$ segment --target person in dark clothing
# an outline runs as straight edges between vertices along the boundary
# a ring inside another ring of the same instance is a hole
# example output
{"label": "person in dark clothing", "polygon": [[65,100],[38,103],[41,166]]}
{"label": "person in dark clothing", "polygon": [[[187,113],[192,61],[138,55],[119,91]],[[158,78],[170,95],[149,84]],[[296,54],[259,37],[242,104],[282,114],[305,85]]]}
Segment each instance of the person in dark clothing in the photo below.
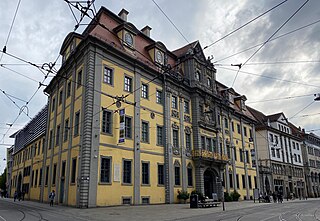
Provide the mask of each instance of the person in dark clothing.
{"label": "person in dark clothing", "polygon": [[282,203],[283,201],[283,197],[281,192],[279,192],[277,198],[278,196],[278,203]]}
{"label": "person in dark clothing", "polygon": [[49,195],[50,202],[50,206],[53,206],[54,202],[55,195],[55,191],[53,189],[52,191]]}

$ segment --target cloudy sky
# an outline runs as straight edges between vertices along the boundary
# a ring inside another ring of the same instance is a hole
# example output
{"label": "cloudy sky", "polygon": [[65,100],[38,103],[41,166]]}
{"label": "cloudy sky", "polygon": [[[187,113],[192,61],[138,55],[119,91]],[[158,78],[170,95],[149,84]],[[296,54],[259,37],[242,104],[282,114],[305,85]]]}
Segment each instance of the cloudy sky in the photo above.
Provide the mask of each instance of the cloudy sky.
{"label": "cloudy sky", "polygon": [[[299,11],[275,34],[278,29],[290,18],[305,1],[301,0],[288,0],[268,13],[231,35],[216,43],[204,50],[206,56],[212,56],[217,68],[217,79],[226,85],[231,87],[235,79],[233,88],[248,98],[247,104],[267,114],[283,112],[290,121],[308,131],[313,130],[316,134],[320,135],[320,124],[319,120],[320,102],[313,102],[315,94],[320,93],[320,80],[319,76],[320,66],[319,50],[320,46],[320,0],[311,0]],[[160,11],[152,0],[112,0],[108,1],[96,0],[95,4],[97,11],[102,5],[117,14],[123,8],[129,11],[128,20],[134,24],[140,29],[147,25],[152,26],[151,37],[156,40],[162,41],[170,51],[183,46],[189,42],[199,40],[203,48],[207,46],[261,14],[284,1],[282,0],[262,0],[258,1],[242,0],[177,0],[173,1],[165,0],[155,0],[162,9],[184,35],[187,41],[176,31],[174,27]],[[40,0],[21,0],[14,24],[8,39],[8,35],[19,0],[0,0],[0,50],[6,45],[7,52],[25,60],[39,65],[52,62],[57,58],[62,43],[66,35],[73,30],[76,23],[68,6],[63,0],[44,1]],[[43,86],[39,90],[27,105],[26,104],[36,91],[40,81],[44,80],[44,75],[38,69],[0,52],[0,144],[0,172],[5,166],[6,144],[12,144],[13,140],[8,137],[30,120],[26,113],[32,118],[46,104],[47,98],[43,93]],[[248,60],[258,49],[260,45],[268,40],[272,35],[274,39],[265,44],[257,54]],[[244,64],[235,80],[238,69],[230,64]],[[81,33],[85,26],[80,26],[77,32]],[[24,113],[21,113],[20,108],[25,106]],[[83,25],[89,22],[85,19]],[[62,63],[59,57],[58,64]]]}

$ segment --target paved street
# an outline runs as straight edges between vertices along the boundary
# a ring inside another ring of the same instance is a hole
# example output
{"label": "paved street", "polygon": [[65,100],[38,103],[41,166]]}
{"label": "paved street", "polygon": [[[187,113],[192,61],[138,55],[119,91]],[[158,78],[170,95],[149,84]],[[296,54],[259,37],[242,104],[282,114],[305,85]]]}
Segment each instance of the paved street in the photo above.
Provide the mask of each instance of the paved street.
{"label": "paved street", "polygon": [[304,200],[286,201],[282,204],[273,204],[255,203],[249,201],[226,203],[226,211],[222,212],[222,206],[212,208],[194,209],[190,209],[188,204],[155,205],[149,206],[128,206],[110,207],[86,209],[79,209],[70,207],[58,206],[50,207],[49,205],[28,201],[20,201],[15,202],[11,199],[0,199],[0,221],[9,221],[22,220],[26,221],[43,220],[53,221],[58,220],[82,220],[106,220],[115,221],[128,220],[132,221],[139,220],[182,220],[191,221],[195,220],[200,221],[210,220],[237,221],[276,221],[291,221],[296,220],[311,221],[320,220],[320,200],[311,199],[306,201]]}

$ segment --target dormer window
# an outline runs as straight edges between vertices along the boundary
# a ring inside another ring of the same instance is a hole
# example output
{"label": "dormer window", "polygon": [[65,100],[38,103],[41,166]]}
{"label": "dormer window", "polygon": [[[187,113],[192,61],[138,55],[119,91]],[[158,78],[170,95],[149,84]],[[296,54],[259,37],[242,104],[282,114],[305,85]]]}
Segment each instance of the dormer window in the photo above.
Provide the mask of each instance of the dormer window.
{"label": "dormer window", "polygon": [[198,71],[196,71],[195,75],[195,79],[198,81],[200,81],[200,72]]}
{"label": "dormer window", "polygon": [[163,62],[163,56],[162,52],[158,50],[156,53],[156,60],[157,62],[162,64]]}
{"label": "dormer window", "polygon": [[131,47],[133,47],[133,36],[128,32],[126,32],[125,35],[125,39],[124,39],[126,44]]}

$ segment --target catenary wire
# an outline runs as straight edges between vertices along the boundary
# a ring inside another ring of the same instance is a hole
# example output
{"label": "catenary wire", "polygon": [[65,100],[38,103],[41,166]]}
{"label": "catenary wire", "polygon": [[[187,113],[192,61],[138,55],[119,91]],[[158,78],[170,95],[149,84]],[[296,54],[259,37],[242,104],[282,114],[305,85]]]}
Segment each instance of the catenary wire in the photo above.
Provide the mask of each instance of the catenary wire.
{"label": "catenary wire", "polygon": [[187,39],[179,29],[174,23],[167,15],[162,9],[156,2],[157,1],[153,0],[152,1],[162,13],[174,27],[184,39],[187,43],[190,43]]}
{"label": "catenary wire", "polygon": [[306,0],[289,18],[269,37],[252,55],[240,66],[234,79],[231,87],[233,87],[237,78],[238,75],[241,68],[247,64],[245,63],[247,63],[264,47],[279,31],[295,16],[309,1],[310,0]]}
{"label": "catenary wire", "polygon": [[6,67],[2,64],[0,64],[0,68],[1,67],[10,71],[26,78],[37,83],[40,82],[28,76],[21,73],[10,68]]}
{"label": "catenary wire", "polygon": [[205,46],[203,50],[204,50],[210,47],[218,42],[222,40],[239,30],[246,26],[252,22],[256,20],[266,14],[278,7],[284,3],[288,1],[286,0],[284,1],[283,1],[273,7],[256,17],[252,19],[246,23],[242,25],[236,29],[232,31],[226,35],[217,40],[210,44],[206,46]]}
{"label": "catenary wire", "polygon": [[[4,47],[4,49],[5,49],[8,43],[12,30],[16,17],[21,1],[22,0],[19,0],[15,11],[14,15],[9,31]],[[5,52],[2,52],[0,59],[0,63],[2,59],[3,57],[3,53]]]}
{"label": "catenary wire", "polygon": [[[286,33],[273,38],[269,41],[269,44],[272,40],[273,41],[286,36],[295,32],[303,29],[316,24],[320,22],[320,19],[313,22],[298,28],[293,30]],[[256,45],[250,47],[246,49],[244,49],[233,54],[218,60],[217,60],[212,63],[216,63],[227,59],[250,50],[262,45],[263,43],[263,42]]]}
{"label": "catenary wire", "polygon": [[316,101],[313,100],[312,102],[307,105],[295,114],[292,116],[287,119],[292,119],[293,118],[300,113],[306,109],[314,103]]}
{"label": "catenary wire", "polygon": [[[309,84],[301,82],[294,81],[282,79],[274,77],[266,76],[262,75],[240,70],[239,72],[241,73],[255,76],[260,77],[271,79],[279,81],[281,81],[295,84],[307,86],[318,88],[320,88],[320,86],[318,85]],[[238,70],[230,69],[232,68],[221,67],[217,67],[219,70],[219,68],[222,69],[238,72]]]}
{"label": "catenary wire", "polygon": [[[305,61],[301,60],[302,61],[282,61],[266,62],[253,62],[245,64],[248,66],[251,65],[272,65],[289,64],[293,64],[310,63],[320,63],[320,60],[308,60],[310,61],[304,60]],[[230,64],[216,63],[215,66],[233,66]]]}
{"label": "catenary wire", "polygon": [[255,101],[250,102],[246,102],[247,104],[258,103],[262,103],[271,101],[275,101],[282,100],[291,99],[305,97],[313,96],[315,94],[308,94],[304,95],[291,96],[279,98],[270,99]]}

